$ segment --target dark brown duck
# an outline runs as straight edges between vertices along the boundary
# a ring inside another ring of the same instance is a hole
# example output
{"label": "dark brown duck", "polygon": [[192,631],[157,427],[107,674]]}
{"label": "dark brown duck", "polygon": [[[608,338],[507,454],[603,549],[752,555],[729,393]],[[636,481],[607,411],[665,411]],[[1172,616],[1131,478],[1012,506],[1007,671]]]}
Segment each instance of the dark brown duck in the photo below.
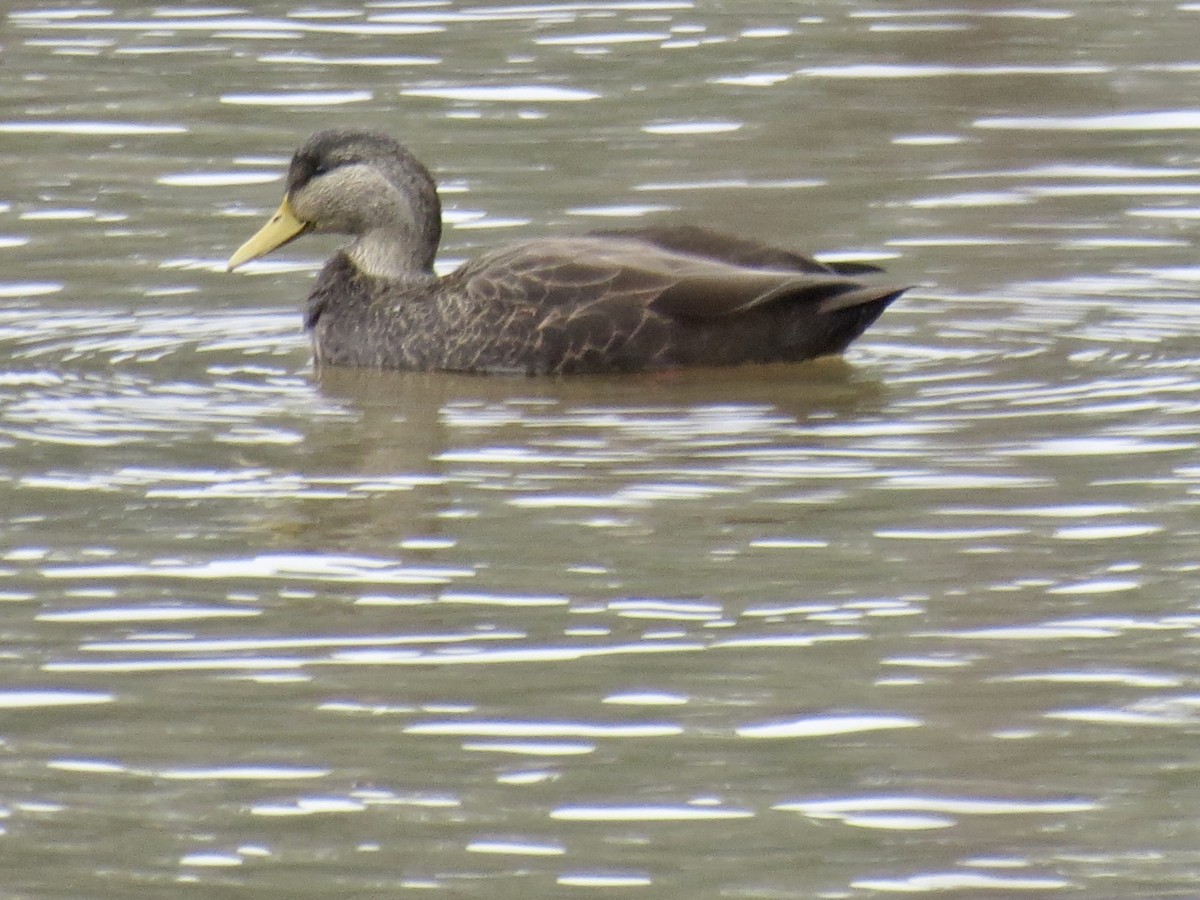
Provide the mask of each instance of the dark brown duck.
{"label": "dark brown duck", "polygon": [[353,239],[324,265],[309,296],[305,317],[318,365],[540,374],[605,373],[802,360],[843,351],[907,288],[883,280],[872,266],[823,264],[802,254],[696,227],[651,227],[536,240],[497,249],[441,278],[432,270],[442,228],[440,200],[429,172],[402,144],[383,134],[359,130],[333,130],[316,133],[295,153],[289,168],[284,199],[274,217],[230,257],[230,269],[268,253],[308,231],[347,234]]}

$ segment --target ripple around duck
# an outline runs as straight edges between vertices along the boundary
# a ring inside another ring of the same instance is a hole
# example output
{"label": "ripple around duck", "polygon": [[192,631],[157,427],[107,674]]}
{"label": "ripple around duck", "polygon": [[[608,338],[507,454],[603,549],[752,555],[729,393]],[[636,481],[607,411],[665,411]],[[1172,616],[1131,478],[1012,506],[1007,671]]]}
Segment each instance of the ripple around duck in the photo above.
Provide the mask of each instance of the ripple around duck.
{"label": "ripple around duck", "polygon": [[739,737],[757,739],[776,739],[821,737],[884,730],[903,729],[920,727],[924,724],[921,720],[906,716],[887,714],[866,714],[862,715],[828,715],[802,718],[790,721],[774,722],[740,727],[735,731]]}
{"label": "ripple around duck", "polygon": [[330,658],[330,664],[352,666],[487,666],[529,663],[561,663],[616,656],[638,656],[697,652],[706,648],[702,642],[665,641],[647,641],[637,643],[602,646],[535,646],[505,649],[448,648],[444,651],[421,652],[417,651],[351,650],[336,652]]}
{"label": "ripple around duck", "polygon": [[889,893],[929,893],[986,891],[990,892],[1011,891],[1025,892],[1075,889],[1078,885],[1067,879],[1050,876],[1026,876],[964,871],[924,873],[898,878],[866,878],[854,880],[851,884],[852,888]]}
{"label": "ripple around duck", "polygon": [[[250,427],[255,420],[255,407],[261,412],[268,402],[264,396],[260,403],[248,403],[240,397],[240,408],[214,405],[214,395],[204,395],[185,385],[151,385],[132,378],[123,385],[94,385],[97,390],[120,390],[116,394],[91,393],[92,381],[72,379],[59,389],[12,403],[6,411],[7,422],[0,432],[30,445],[53,445],[83,447],[114,447],[135,445],[148,439],[175,441],[226,426],[230,443],[239,441],[238,427]],[[99,487],[105,475],[96,473],[42,473],[26,476],[23,484],[49,486],[56,478],[60,487],[67,487],[72,479]],[[255,426],[251,442],[263,444],[295,444],[299,434],[284,426]]]}
{"label": "ripple around duck", "polygon": [[299,91],[272,93],[242,93],[222,94],[219,99],[221,103],[243,106],[284,106],[288,107],[333,106],[370,101],[374,98],[374,92],[367,90],[350,90],[348,91]]}
{"label": "ripple around duck", "polygon": [[581,2],[517,4],[499,4],[455,9],[451,8],[426,10],[420,9],[391,12],[373,12],[370,18],[374,21],[409,22],[434,22],[450,24],[457,22],[495,22],[531,20],[541,23],[549,21],[573,22],[582,14],[606,19],[612,14],[628,12],[650,14],[693,9],[694,4],[689,0],[595,0],[595,2]]}
{"label": "ripple around duck", "polygon": [[632,874],[628,873],[578,871],[561,874],[556,879],[557,884],[569,887],[598,888],[612,888],[645,887],[651,886],[655,881],[648,875],[643,873]]}
{"label": "ripple around duck", "polygon": [[280,781],[303,780],[323,778],[332,774],[332,770],[327,768],[281,765],[249,765],[214,767],[199,766],[184,768],[167,768],[158,770],[153,773],[155,777],[175,781]]}
{"label": "ripple around duck", "polygon": [[147,124],[127,122],[95,121],[54,121],[32,121],[0,122],[0,133],[17,134],[51,134],[116,137],[121,136],[175,135],[188,133],[189,129],[183,125],[169,124]]}
{"label": "ripple around duck", "polygon": [[404,733],[422,735],[516,738],[576,737],[589,738],[662,738],[681,734],[684,729],[673,723],[614,723],[489,721],[454,721],[441,722],[420,722],[407,726]]}
{"label": "ripple around duck", "polygon": [[342,23],[334,21],[262,18],[247,15],[219,16],[181,16],[144,19],[115,19],[97,18],[63,19],[50,15],[31,12],[18,20],[19,27],[44,31],[86,31],[90,33],[119,32],[146,32],[161,36],[175,37],[180,34],[207,32],[214,36],[262,38],[297,39],[306,34],[321,35],[406,36],[440,34],[445,28],[438,24],[414,22],[376,21]]}
{"label": "ripple around duck", "polygon": [[677,135],[694,135],[717,134],[739,131],[744,123],[724,121],[668,121],[647,124],[642,126],[642,131],[648,134],[672,136]]}
{"label": "ripple around duck", "polygon": [[660,43],[670,38],[670,34],[666,32],[601,32],[603,33],[550,35],[534,37],[534,43],[543,46],[608,46],[617,44],[640,43]]}
{"label": "ripple around duck", "polygon": [[460,745],[462,750],[472,752],[497,753],[509,754],[527,757],[569,757],[594,753],[599,745],[591,742],[538,740],[484,740],[482,741],[465,741]]}
{"label": "ripple around duck", "polygon": [[108,563],[104,564],[46,566],[40,571],[43,577],[54,579],[111,580],[134,580],[146,577],[173,579],[214,579],[289,580],[299,575],[308,581],[350,584],[398,584],[443,585],[459,578],[468,578],[476,574],[472,568],[408,566],[380,558],[295,553],[261,555],[239,559],[208,560],[192,564],[164,560],[147,564]]}
{"label": "ripple around duck", "polygon": [[849,18],[872,20],[938,18],[949,16],[967,19],[977,18],[1028,19],[1041,22],[1073,19],[1077,13],[1069,9],[1054,9],[1029,7],[973,8],[954,8],[950,10],[936,8],[901,10],[888,9],[880,10],[853,10],[848,13]]}
{"label": "ripple around duck", "polygon": [[[435,634],[373,635],[308,635],[301,637],[283,637],[209,638],[193,637],[174,639],[161,635],[145,639],[133,637],[122,641],[92,641],[81,644],[80,649],[86,652],[129,654],[141,653],[234,654],[249,651],[362,648],[434,645],[460,646],[477,641],[518,641],[528,637],[522,632],[493,630],[489,631]],[[38,620],[58,622],[131,621],[145,621],[137,616],[127,619],[115,616],[111,618],[91,617],[86,610],[82,616],[70,614],[42,614]]]}
{"label": "ripple around duck", "polygon": [[551,819],[578,822],[690,822],[721,821],[754,818],[755,812],[745,809],[713,807],[708,805],[696,806],[639,805],[635,806],[606,805],[602,806],[571,806],[554,809],[549,814]]}
{"label": "ripple around duck", "polygon": [[1093,64],[1009,65],[971,65],[855,64],[838,66],[815,67],[798,70],[797,75],[812,78],[853,79],[931,78],[940,78],[964,76],[985,77],[1005,77],[1036,75],[1056,75],[1077,77],[1087,75],[1106,75],[1112,71],[1111,67]]}
{"label": "ripple around duck", "polygon": [[240,866],[243,862],[243,857],[239,854],[214,851],[197,851],[180,856],[179,864],[181,867],[204,868],[228,868]]}
{"label": "ripple around duck", "polygon": [[466,848],[467,852],[489,854],[501,854],[521,856],[560,856],[566,853],[565,847],[560,843],[549,843],[515,839],[505,840],[491,839],[485,840],[481,839],[469,842]]}
{"label": "ripple around duck", "polygon": [[203,172],[170,174],[157,177],[156,183],[169,186],[192,187],[200,187],[204,188],[263,184],[281,180],[278,172],[256,172],[234,171],[231,172]]}
{"label": "ripple around duck", "polygon": [[[262,611],[251,609],[240,609],[229,607],[202,607],[191,605],[143,607],[126,608],[107,606],[99,608],[42,612],[35,617],[36,621],[59,623],[113,623],[201,621],[218,618],[245,618],[259,616]],[[156,650],[164,649],[161,643],[155,642],[154,646]]]}
{"label": "ripple around duck", "polygon": [[114,694],[94,691],[82,691],[66,689],[45,689],[43,690],[0,690],[0,710],[39,709],[46,709],[62,707],[87,706],[111,703],[117,699]]}
{"label": "ripple around duck", "polygon": [[[14,299],[29,298],[57,294],[65,288],[61,282],[10,282],[8,283],[0,283],[0,299]],[[24,239],[21,243],[27,243]]]}
{"label": "ripple around duck", "polygon": [[264,53],[257,57],[258,62],[292,65],[374,67],[403,67],[436,65],[442,62],[441,57],[408,55],[402,56],[366,56],[340,57],[294,51],[280,53]]}
{"label": "ripple around duck", "polygon": [[1050,131],[1161,131],[1192,130],[1200,128],[1200,110],[1169,110],[1156,112],[1140,112],[1078,116],[987,117],[976,120],[972,127],[984,129]]}
{"label": "ripple around duck", "polygon": [[400,91],[403,96],[481,102],[522,103],[547,102],[578,102],[598,99],[601,95],[593,91],[583,89],[546,85],[468,85],[453,87],[439,87],[407,88]]}
{"label": "ripple around duck", "polygon": [[954,797],[877,795],[789,802],[775,805],[773,809],[798,812],[816,818],[838,818],[848,814],[907,811],[944,813],[954,815],[1056,815],[1086,812],[1101,808],[1096,801],[1078,798],[1064,799],[1015,799],[980,797]]}
{"label": "ripple around duck", "polygon": [[[152,306],[132,313],[125,309],[90,309],[69,304],[31,308],[20,304],[0,308],[0,340],[12,343],[7,352],[12,360],[32,363],[43,361],[59,365],[93,360],[107,364],[132,361],[155,362],[170,354],[189,352],[212,353],[241,350],[248,357],[282,356],[304,346],[305,339],[298,331],[293,311],[247,310],[222,310],[221,315]],[[12,298],[58,294],[64,289],[59,282],[13,286]],[[151,384],[150,375],[139,380],[124,370],[111,376],[113,386]],[[85,366],[71,365],[80,374],[70,376],[64,383],[87,387],[100,386],[99,382],[86,381]],[[155,384],[155,390],[181,389],[178,383]],[[286,370],[279,368],[273,374],[286,377]],[[226,361],[213,360],[219,366]]]}

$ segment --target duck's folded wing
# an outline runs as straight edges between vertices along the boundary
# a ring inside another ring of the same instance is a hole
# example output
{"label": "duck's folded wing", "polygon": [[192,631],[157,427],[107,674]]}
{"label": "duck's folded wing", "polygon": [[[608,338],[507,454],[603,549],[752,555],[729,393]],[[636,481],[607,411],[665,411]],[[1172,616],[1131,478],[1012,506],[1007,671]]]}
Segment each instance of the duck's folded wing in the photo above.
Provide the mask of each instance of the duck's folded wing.
{"label": "duck's folded wing", "polygon": [[707,268],[693,272],[679,272],[650,304],[654,310],[676,319],[711,319],[738,315],[757,307],[776,302],[809,305],[815,314],[827,313],[893,297],[907,288],[903,286],[870,278],[856,279],[834,274],[800,274],[775,271],[738,269],[730,267],[730,271],[717,271]]}
{"label": "duck's folded wing", "polygon": [[676,225],[603,230],[591,233],[596,237],[620,241],[635,241],[669,252],[742,267],[802,272],[828,273],[834,270],[805,254],[695,225]]}
{"label": "duck's folded wing", "polygon": [[[530,243],[493,254],[462,273],[475,302],[489,302],[505,296],[519,305],[534,306],[550,317],[590,315],[632,306],[653,314],[680,321],[728,318],[772,302],[806,305],[817,315],[893,297],[908,288],[874,274],[848,275],[825,269],[814,271],[735,264],[724,259],[683,252],[637,238],[613,237],[558,238]],[[663,229],[663,233],[691,236],[712,233],[699,229]]]}
{"label": "duck's folded wing", "polygon": [[827,273],[855,276],[882,272],[880,268],[870,264],[857,262],[822,262],[801,252],[695,225],[675,225],[603,230],[592,232],[594,236],[612,239],[640,241],[668,251],[744,267],[800,272]]}
{"label": "duck's folded wing", "polygon": [[658,286],[650,308],[674,319],[710,319],[731,316],[774,301],[812,305],[814,314],[826,313],[896,296],[907,287],[879,277],[879,269],[864,265],[827,266],[798,253],[694,226],[672,226],[620,230],[597,234],[591,247],[580,244],[577,258],[588,259],[598,268],[620,271],[619,281],[644,286],[652,283]]}
{"label": "duck's folded wing", "polygon": [[508,367],[542,372],[595,371],[804,358],[841,350],[905,288],[872,276],[850,277],[830,271],[813,272],[743,266],[675,251],[634,239],[592,237],[543,240],[499,251],[463,268],[447,279],[472,312],[472,327],[485,329],[494,356]]}

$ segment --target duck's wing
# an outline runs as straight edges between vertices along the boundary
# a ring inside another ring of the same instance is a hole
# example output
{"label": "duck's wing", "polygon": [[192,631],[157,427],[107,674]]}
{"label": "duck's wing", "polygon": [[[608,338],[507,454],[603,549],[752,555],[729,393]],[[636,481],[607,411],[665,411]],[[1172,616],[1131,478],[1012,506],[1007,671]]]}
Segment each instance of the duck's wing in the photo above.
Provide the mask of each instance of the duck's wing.
{"label": "duck's wing", "polygon": [[501,300],[539,309],[547,317],[631,314],[634,310],[683,322],[730,317],[778,301],[805,306],[818,315],[897,295],[908,287],[878,277],[876,272],[853,275],[841,273],[799,254],[697,228],[667,228],[535,241],[500,251],[460,271],[475,304]]}
{"label": "duck's wing", "polygon": [[473,368],[503,368],[535,372],[604,371],[807,358],[844,349],[904,288],[873,276],[851,277],[825,268],[769,267],[761,254],[752,257],[759,265],[735,264],[728,243],[721,259],[680,251],[681,244],[626,235],[543,239],[499,250],[463,267],[443,281],[443,296],[458,307],[456,333],[487,346],[487,359],[473,358],[465,364]]}
{"label": "duck's wing", "polygon": [[856,278],[834,273],[802,273],[721,266],[703,267],[678,273],[653,301],[651,307],[657,311],[679,320],[716,319],[744,314],[756,308],[775,303],[808,307],[815,316],[896,296],[907,287],[873,277]]}
{"label": "duck's wing", "polygon": [[844,275],[859,275],[882,272],[880,268],[865,263],[845,262],[823,263],[803,253],[695,225],[675,225],[592,231],[593,236],[624,240],[637,240],[670,251],[743,267],[818,273],[834,273]]}
{"label": "duck's wing", "polygon": [[851,264],[844,268],[827,266],[803,254],[693,226],[616,231],[598,239],[597,252],[609,263],[628,273],[636,272],[649,279],[658,279],[659,291],[650,306],[658,312],[679,320],[714,319],[742,314],[756,307],[778,301],[807,306],[818,315],[895,296],[907,287],[879,277],[879,269]]}

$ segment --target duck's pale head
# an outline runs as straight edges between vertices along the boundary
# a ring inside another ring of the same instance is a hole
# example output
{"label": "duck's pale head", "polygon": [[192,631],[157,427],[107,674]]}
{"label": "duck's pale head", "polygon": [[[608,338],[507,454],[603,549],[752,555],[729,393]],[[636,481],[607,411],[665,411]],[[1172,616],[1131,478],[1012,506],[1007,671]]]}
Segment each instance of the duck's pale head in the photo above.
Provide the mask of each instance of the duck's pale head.
{"label": "duck's pale head", "polygon": [[295,152],[289,167],[283,202],[269,221],[231,256],[228,266],[231,270],[281,247],[308,231],[351,235],[353,239],[345,252],[364,274],[397,280],[429,276],[441,235],[441,209],[434,181],[423,165],[401,143],[385,135],[365,130],[329,130],[316,133]]}

